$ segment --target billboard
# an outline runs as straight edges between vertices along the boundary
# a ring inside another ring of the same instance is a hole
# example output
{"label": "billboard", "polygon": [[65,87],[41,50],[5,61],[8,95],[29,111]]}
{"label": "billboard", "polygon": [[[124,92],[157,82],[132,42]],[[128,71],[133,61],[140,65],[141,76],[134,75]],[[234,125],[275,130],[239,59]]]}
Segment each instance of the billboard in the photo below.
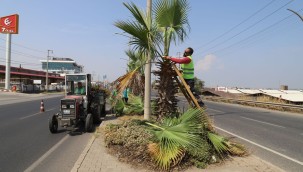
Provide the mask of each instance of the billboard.
{"label": "billboard", "polygon": [[11,34],[18,34],[19,17],[18,13],[13,15],[2,17],[0,19],[0,33]]}

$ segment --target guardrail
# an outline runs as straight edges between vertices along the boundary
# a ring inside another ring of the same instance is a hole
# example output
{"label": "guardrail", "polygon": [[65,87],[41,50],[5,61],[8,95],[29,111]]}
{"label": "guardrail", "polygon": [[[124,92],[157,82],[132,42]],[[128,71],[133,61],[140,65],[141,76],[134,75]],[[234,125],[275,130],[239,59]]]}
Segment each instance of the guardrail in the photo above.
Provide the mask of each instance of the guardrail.
{"label": "guardrail", "polygon": [[229,103],[247,105],[257,107],[261,107],[271,109],[283,111],[287,111],[303,113],[303,106],[301,105],[296,105],[288,104],[276,103],[266,102],[247,100],[237,99],[218,97],[208,96],[204,96],[204,99],[212,101],[222,102]]}

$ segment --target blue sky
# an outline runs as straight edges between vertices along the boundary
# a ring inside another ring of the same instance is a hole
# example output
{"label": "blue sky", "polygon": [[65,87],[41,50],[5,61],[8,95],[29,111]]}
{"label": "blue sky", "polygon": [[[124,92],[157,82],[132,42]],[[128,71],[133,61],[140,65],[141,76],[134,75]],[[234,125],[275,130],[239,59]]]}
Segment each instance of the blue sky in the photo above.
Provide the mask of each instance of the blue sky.
{"label": "blue sky", "polygon": [[[290,89],[303,89],[302,72],[303,74],[303,22],[295,15],[288,17],[291,13],[286,9],[291,8],[296,11],[303,9],[303,1],[297,0],[231,0],[227,1],[217,0],[189,0],[191,8],[189,15],[191,30],[187,39],[181,44],[174,45],[170,52],[170,56],[177,56],[178,52],[183,52],[186,47],[193,47],[195,51],[194,56],[196,76],[205,81],[206,86],[221,86],[255,88],[277,88],[281,85],[288,85]],[[76,0],[70,1],[64,0],[41,1],[37,0],[23,1],[1,0],[0,11],[0,16],[6,16],[12,14],[19,14],[19,35],[12,35],[12,65],[18,67],[20,63],[24,67],[41,70],[40,59],[46,59],[48,49],[53,50],[53,56],[73,58],[79,64],[83,64],[86,72],[93,73],[96,79],[102,80],[102,75],[106,75],[111,82],[126,72],[126,61],[120,58],[127,58],[123,52],[128,49],[127,38],[116,34],[122,32],[113,25],[115,21],[131,19],[131,15],[121,2],[131,2],[126,0],[103,1],[97,0],[84,1]],[[0,34],[0,64],[5,64],[5,51],[4,53],[6,35]],[[133,0],[140,7],[146,10],[146,0]],[[303,15],[302,11],[298,12]]]}

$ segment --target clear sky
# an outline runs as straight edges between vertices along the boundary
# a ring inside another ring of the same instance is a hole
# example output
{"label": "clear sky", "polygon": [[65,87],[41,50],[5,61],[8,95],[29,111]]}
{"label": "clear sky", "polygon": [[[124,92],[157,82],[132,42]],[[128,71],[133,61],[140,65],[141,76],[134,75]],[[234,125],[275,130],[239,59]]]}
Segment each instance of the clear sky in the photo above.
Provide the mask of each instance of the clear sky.
{"label": "clear sky", "polygon": [[[186,47],[192,47],[195,51],[193,56],[195,63],[195,72],[197,77],[205,81],[206,86],[221,86],[255,88],[277,88],[281,85],[288,85],[290,89],[303,89],[303,81],[302,77],[303,69],[303,22],[295,15],[288,17],[291,13],[288,8],[298,11],[302,16],[303,0],[230,0],[226,1],[218,0],[189,0],[191,8],[189,15],[191,30],[185,42],[172,47],[170,55],[177,56],[178,52],[183,52]],[[54,50],[52,56],[73,58],[79,64],[84,65],[85,72],[92,73],[96,79],[102,80],[102,75],[107,75],[108,80],[112,81],[125,73],[127,61],[122,59],[127,58],[124,52],[128,47],[128,38],[115,34],[122,32],[113,25],[115,21],[131,19],[128,11],[121,2],[131,2],[127,0],[92,0],[88,1],[82,0],[59,0],[43,1],[39,0],[23,1],[1,0],[0,5],[0,16],[4,16],[19,13],[19,35],[12,35],[12,67],[20,64],[24,67],[41,70],[41,64],[39,60],[46,59],[47,50]],[[5,65],[5,43],[6,35],[0,33],[0,64]],[[141,9],[146,9],[146,0],[133,0]]]}

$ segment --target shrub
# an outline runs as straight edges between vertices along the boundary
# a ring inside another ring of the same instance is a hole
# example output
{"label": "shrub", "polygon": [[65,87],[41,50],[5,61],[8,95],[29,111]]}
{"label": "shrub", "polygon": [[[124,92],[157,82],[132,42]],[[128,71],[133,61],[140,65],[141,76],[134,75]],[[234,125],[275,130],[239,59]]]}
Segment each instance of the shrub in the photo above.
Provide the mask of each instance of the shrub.
{"label": "shrub", "polygon": [[124,122],[121,124],[110,124],[106,125],[105,130],[105,142],[108,148],[109,147],[111,152],[118,156],[121,161],[129,162],[133,162],[132,164],[140,165],[142,166],[146,164],[151,168],[153,168],[153,164],[150,156],[147,150],[147,144],[153,139],[153,135],[146,130],[144,125],[144,121],[139,120],[131,120]]}

